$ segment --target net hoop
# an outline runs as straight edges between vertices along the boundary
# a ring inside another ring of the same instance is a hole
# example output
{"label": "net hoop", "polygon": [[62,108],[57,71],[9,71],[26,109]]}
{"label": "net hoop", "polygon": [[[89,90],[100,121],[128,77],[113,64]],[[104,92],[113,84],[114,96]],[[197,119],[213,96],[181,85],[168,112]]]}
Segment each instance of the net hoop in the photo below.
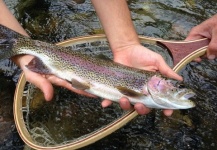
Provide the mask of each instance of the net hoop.
{"label": "net hoop", "polygon": [[[27,129],[24,121],[22,100],[24,89],[26,83],[26,79],[23,73],[20,76],[16,89],[14,99],[14,107],[13,105],[15,123],[19,134],[23,141],[30,147],[34,149],[39,149],[46,150],[51,149],[55,150],[56,149],[60,150],[77,149],[86,146],[95,142],[101,139],[119,129],[138,115],[136,111],[135,110],[131,110],[129,111],[121,117],[117,119],[111,124],[108,125],[103,128],[92,134],[90,134],[86,137],[75,142],[69,143],[62,145],[54,146],[50,146],[46,147],[39,145],[33,141]],[[67,40],[64,41],[56,44],[56,45],[63,46],[70,46],[74,44],[81,44],[87,42],[93,42],[98,40],[103,41],[107,41],[105,35],[95,35],[93,36],[89,36],[79,37]],[[193,52],[180,61],[173,69],[174,71],[178,73],[183,67],[194,59],[201,56],[205,54],[207,47],[208,46],[205,46]],[[146,41],[144,42],[149,42],[155,44],[156,40],[160,40],[154,38],[144,37],[140,36],[139,38],[141,42]]]}

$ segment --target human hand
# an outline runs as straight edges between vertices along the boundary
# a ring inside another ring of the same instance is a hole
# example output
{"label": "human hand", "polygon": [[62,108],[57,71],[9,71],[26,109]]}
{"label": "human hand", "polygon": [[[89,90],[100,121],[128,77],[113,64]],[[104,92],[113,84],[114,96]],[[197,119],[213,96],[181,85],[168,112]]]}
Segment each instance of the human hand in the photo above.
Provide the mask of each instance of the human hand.
{"label": "human hand", "polygon": [[[185,40],[194,40],[203,38],[207,38],[211,40],[208,46],[208,48],[206,54],[207,58],[210,59],[215,59],[217,55],[217,15],[214,15],[214,16],[198,25],[192,28],[189,34]],[[201,61],[201,58],[197,58],[196,61]]]}
{"label": "human hand", "polygon": [[19,66],[23,71],[27,81],[33,84],[37,87],[43,92],[45,99],[45,100],[49,101],[52,99],[54,90],[52,84],[59,86],[61,86],[79,94],[80,94],[91,97],[97,97],[93,95],[88,93],[81,90],[75,89],[70,83],[65,80],[59,78],[53,75],[45,75],[33,72],[26,68],[25,65],[26,65],[32,60],[34,56],[27,55],[23,55],[21,56],[16,56],[11,59],[15,62],[15,63],[19,65]]}
{"label": "human hand", "polygon": [[[120,49],[114,51],[113,56],[114,54],[114,61],[128,66],[145,70],[152,71],[159,71],[164,75],[170,78],[172,78],[178,80],[182,80],[182,77],[175,73],[166,63],[162,57],[162,56],[150,50],[139,44],[134,44],[136,45],[131,45],[126,47],[118,48]],[[135,110],[140,114],[146,114],[150,112],[150,109],[144,106],[143,104],[138,103],[134,105]],[[131,104],[129,103],[128,99],[124,97],[120,99],[120,104],[121,108],[126,110],[132,108]],[[109,106],[112,102],[108,100],[105,100],[102,102],[102,106],[105,107]],[[164,114],[167,116],[171,115],[173,111],[171,110],[164,110]]]}

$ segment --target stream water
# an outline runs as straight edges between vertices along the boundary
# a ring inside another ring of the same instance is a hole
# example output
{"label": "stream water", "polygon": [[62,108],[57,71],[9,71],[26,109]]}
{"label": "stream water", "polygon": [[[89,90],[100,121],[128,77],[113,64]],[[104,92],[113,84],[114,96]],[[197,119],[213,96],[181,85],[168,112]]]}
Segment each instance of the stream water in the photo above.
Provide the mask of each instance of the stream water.
{"label": "stream water", "polygon": [[[217,90],[217,60],[204,60],[200,63],[192,62],[185,67],[180,73],[184,78],[184,84],[190,88],[198,95],[193,98],[197,106],[192,109],[179,111],[175,111],[171,117],[165,117],[160,110],[154,110],[149,114],[145,116],[139,116],[122,128],[99,141],[82,149],[86,150],[97,149],[111,150],[116,149],[120,150],[131,149],[143,150],[146,149],[181,149],[185,150],[190,149],[217,149],[217,131],[216,127],[217,117],[217,110],[216,112],[217,102],[216,96]],[[103,33],[102,28],[97,17],[94,9],[89,1],[53,0],[5,0],[7,5],[28,33],[32,38],[52,43],[59,42],[73,37]],[[134,24],[139,35],[156,37],[171,40],[184,40],[191,28],[217,13],[216,8],[216,0],[197,0],[128,0],[129,7],[131,11]],[[19,75],[21,71],[9,60],[0,61],[0,121],[0,149],[24,149],[24,144],[18,134],[14,125],[12,109],[14,91]],[[93,115],[93,119],[86,120],[86,126],[97,121],[99,123],[104,122]],[[67,110],[69,114],[76,114],[76,109],[67,103],[68,107]],[[61,106],[61,98],[60,101],[54,102]],[[47,104],[45,109],[53,106]],[[108,108],[107,112],[111,112],[112,108]],[[62,124],[64,127],[68,124]],[[96,107],[95,103],[92,107]],[[41,111],[36,113],[42,113]],[[71,110],[75,111],[69,112]]]}

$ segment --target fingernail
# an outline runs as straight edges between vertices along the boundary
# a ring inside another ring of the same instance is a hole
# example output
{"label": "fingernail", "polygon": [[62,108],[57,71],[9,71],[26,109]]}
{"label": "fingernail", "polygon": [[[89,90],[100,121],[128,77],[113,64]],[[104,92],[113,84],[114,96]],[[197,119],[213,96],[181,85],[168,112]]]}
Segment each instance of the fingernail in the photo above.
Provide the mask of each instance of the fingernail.
{"label": "fingernail", "polygon": [[209,54],[208,59],[211,60],[215,59],[215,55],[210,55]]}

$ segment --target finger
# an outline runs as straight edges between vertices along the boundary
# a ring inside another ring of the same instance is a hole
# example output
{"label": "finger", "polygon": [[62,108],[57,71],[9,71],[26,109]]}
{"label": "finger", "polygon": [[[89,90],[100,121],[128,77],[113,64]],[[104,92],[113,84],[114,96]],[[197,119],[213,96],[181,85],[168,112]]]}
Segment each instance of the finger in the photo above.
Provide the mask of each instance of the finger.
{"label": "finger", "polygon": [[190,32],[188,36],[186,37],[185,41],[197,40],[205,37],[198,34],[195,34]]}
{"label": "finger", "polygon": [[138,68],[144,70],[145,70],[153,72],[155,72],[159,69],[155,66],[145,66]]}
{"label": "finger", "polygon": [[213,30],[212,34],[212,38],[208,46],[207,54],[207,58],[210,59],[215,59],[217,55],[217,38],[216,33],[217,35],[217,29],[215,30]]}
{"label": "finger", "polygon": [[134,106],[134,108],[137,112],[138,114],[143,115],[147,114],[152,110],[148,108],[147,107],[140,103],[136,103]]}
{"label": "finger", "polygon": [[112,101],[106,99],[102,101],[101,106],[104,108],[110,106],[112,103]]}
{"label": "finger", "polygon": [[120,106],[123,110],[127,110],[132,109],[132,107],[129,101],[126,97],[122,97],[119,102]]}
{"label": "finger", "polygon": [[168,117],[172,115],[173,111],[174,110],[163,110],[165,116],[169,116]]}
{"label": "finger", "polygon": [[159,62],[159,66],[158,64],[159,68],[159,71],[164,75],[170,78],[171,78],[182,81],[183,79],[181,76],[176,73],[166,64],[164,60],[160,61]]}
{"label": "finger", "polygon": [[32,72],[28,72],[28,70],[25,74],[26,80],[33,84],[37,87],[43,92],[45,99],[45,100],[50,101],[53,97],[53,87],[51,83],[46,79],[39,74]]}
{"label": "finger", "polygon": [[97,96],[91,94],[82,90],[77,89],[73,87],[70,83],[65,80],[64,80],[53,75],[46,75],[46,77],[51,83],[56,85],[59,86],[66,88],[69,90],[70,90],[74,92],[85,96],[92,97],[96,98]]}
{"label": "finger", "polygon": [[196,57],[193,61],[197,62],[201,62],[202,60],[199,56],[197,59]]}
{"label": "finger", "polygon": [[204,31],[208,30],[206,28],[208,27],[204,26],[202,28],[198,26],[194,27],[193,27],[186,38],[185,41],[195,40],[200,39],[208,36],[204,36],[202,35],[207,33]]}

